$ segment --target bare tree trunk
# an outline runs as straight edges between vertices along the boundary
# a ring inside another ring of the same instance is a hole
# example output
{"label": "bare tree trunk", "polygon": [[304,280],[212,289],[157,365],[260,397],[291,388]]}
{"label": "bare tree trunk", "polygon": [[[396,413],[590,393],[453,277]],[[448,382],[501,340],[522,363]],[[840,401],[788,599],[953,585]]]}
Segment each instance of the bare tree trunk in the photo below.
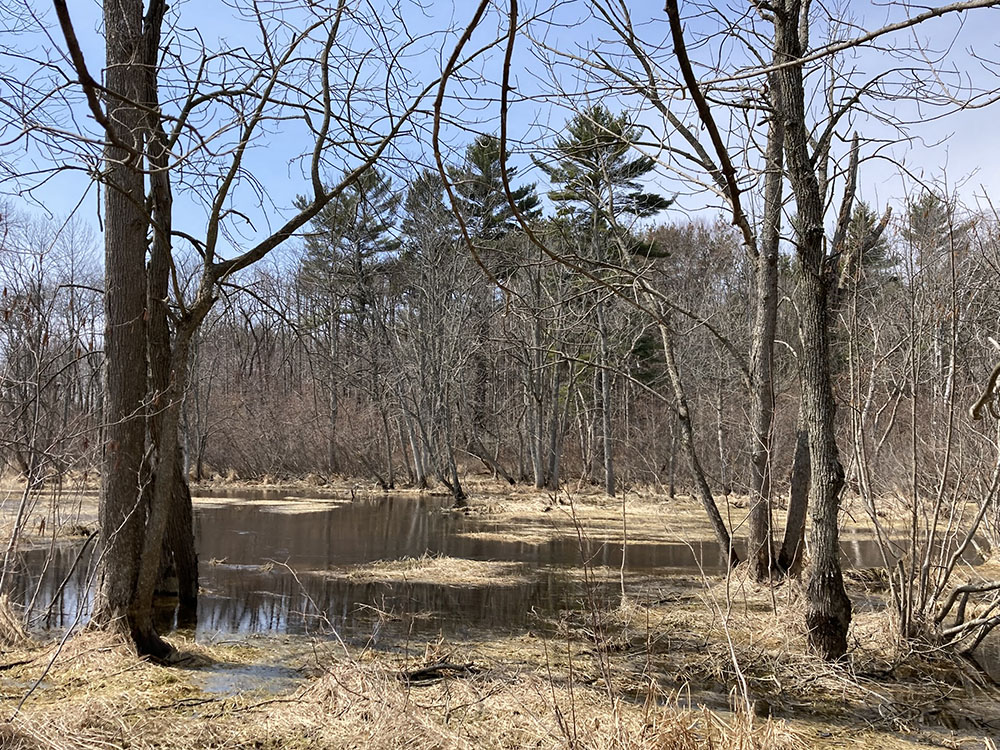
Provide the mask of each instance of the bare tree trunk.
{"label": "bare tree trunk", "polygon": [[722,382],[718,381],[716,389],[716,445],[719,463],[719,479],[722,495],[730,495],[732,491],[731,481],[727,464],[725,444],[725,434],[723,418],[723,405]]}
{"label": "bare tree trunk", "polygon": [[395,467],[393,458],[392,443],[392,434],[389,423],[386,406],[380,409],[383,425],[384,443],[387,478],[387,485],[386,489],[390,490],[395,488]]}
{"label": "bare tree trunk", "polygon": [[677,440],[676,429],[676,422],[672,419],[670,430],[670,443],[668,463],[668,497],[673,500],[676,495],[676,444]]}
{"label": "bare tree trunk", "polygon": [[[749,360],[750,388],[751,461],[748,554],[751,575],[759,581],[767,580],[772,573],[774,557],[772,542],[772,463],[774,400],[773,358],[778,304],[778,273],[783,173],[783,147],[784,129],[780,117],[773,116],[769,127],[765,187],[765,201],[762,240],[756,249],[751,344]],[[772,86],[772,101],[779,107],[777,86]]]}
{"label": "bare tree trunk", "polygon": [[426,463],[422,443],[418,438],[413,422],[413,417],[406,408],[403,396],[400,392],[399,399],[404,405],[402,418],[413,462],[414,484],[420,489],[426,489],[428,485]]}
{"label": "bare tree trunk", "polygon": [[328,403],[328,425],[327,448],[327,462],[328,470],[331,475],[339,473],[339,465],[336,439],[339,407],[339,403],[337,390],[337,386],[330,375],[331,381],[329,384],[330,391]]}
{"label": "bare tree trunk", "polygon": [[[542,489],[545,485],[544,434],[544,404],[542,394],[542,376],[544,371],[544,358],[542,342],[542,321],[536,316],[532,328],[532,348],[529,354],[530,369],[525,377],[526,393],[531,411],[532,434],[529,449],[532,459],[535,489]],[[540,279],[536,276],[533,280],[536,301],[540,298]]]}
{"label": "bare tree trunk", "polygon": [[464,508],[468,506],[468,497],[461,484],[454,452],[449,441],[447,448],[447,465],[444,473],[440,477],[442,481],[448,488],[454,500],[454,507],[459,508]]}
{"label": "bare tree trunk", "polygon": [[692,479],[696,487],[697,493],[709,518],[717,539],[728,556],[730,565],[734,566],[739,563],[739,557],[733,547],[731,537],[718,509],[698,457],[693,428],[689,410],[676,362],[672,334],[667,325],[661,324],[660,329],[667,369],[674,396],[674,404],[681,430],[680,435],[682,446],[687,456]]}
{"label": "bare tree trunk", "polygon": [[140,501],[145,437],[146,355],[145,306],[145,261],[148,218],[144,210],[145,197],[141,161],[145,116],[134,103],[145,101],[145,69],[136,62],[145,59],[142,4],[140,0],[105,2],[106,78],[109,141],[105,148],[105,362],[103,458],[99,516],[103,546],[92,623],[97,626],[128,631],[128,613],[136,585],[146,515]]}
{"label": "bare tree trunk", "polygon": [[536,394],[528,394],[533,406],[532,433],[530,447],[534,478],[534,485],[536,489],[542,489],[545,485],[544,423],[543,404],[542,399]]}
{"label": "bare tree trunk", "polygon": [[179,466],[180,462],[178,457],[178,466],[173,485],[170,511],[163,546],[163,553],[169,564],[172,574],[176,581],[176,591],[171,591],[178,596],[180,607],[178,621],[192,625],[196,620],[198,588],[198,559],[194,541],[192,504],[189,486]]}
{"label": "bare tree trunk", "polygon": [[412,486],[416,483],[416,477],[410,456],[410,454],[407,449],[407,439],[405,426],[406,418],[404,413],[397,421],[397,427],[400,439],[401,453],[406,470],[408,479],[408,483]]}
{"label": "bare tree trunk", "polygon": [[612,426],[612,374],[610,366],[610,358],[607,327],[602,308],[599,304],[597,310],[600,339],[600,395],[601,408],[603,456],[605,487],[605,491],[608,496],[615,497],[617,486],[615,474]]}
{"label": "bare tree trunk", "polygon": [[477,436],[473,435],[466,452],[478,459],[488,468],[494,473],[494,479],[498,476],[502,478],[510,485],[515,485],[517,480],[501,465],[497,459],[490,455],[488,451]]}
{"label": "bare tree trunk", "polygon": [[161,568],[161,556],[164,538],[170,516],[176,478],[179,468],[178,455],[179,416],[187,380],[188,348],[192,331],[190,323],[182,323],[178,328],[171,354],[170,386],[159,395],[162,400],[158,426],[159,438],[154,485],[135,593],[129,611],[132,636],[140,652],[159,658],[166,657],[173,648],[161,640],[155,629],[153,614],[153,599]]}
{"label": "bare tree trunk", "polygon": [[789,498],[783,542],[778,559],[778,565],[781,571],[791,575],[797,574],[802,562],[804,550],[804,538],[809,496],[809,485],[810,465],[808,432],[804,424],[804,418],[800,406],[796,440],[790,478]]}
{"label": "bare tree trunk", "polygon": [[[152,501],[149,512],[135,595],[130,606],[132,635],[140,652],[163,658],[173,649],[156,634],[152,615],[153,597],[165,571],[171,568],[178,574],[177,590],[180,594],[180,572],[184,574],[186,609],[195,608],[197,593],[197,563],[191,519],[191,500],[182,468],[179,434],[194,328],[179,328],[176,349],[172,346],[166,305],[169,275],[172,264],[172,199],[169,172],[167,137],[158,116],[158,98],[155,65],[146,69],[149,140],[147,150],[153,230],[153,240],[147,277],[148,359],[153,408],[149,420],[149,430],[155,450]],[[158,4],[158,16],[151,13],[146,22],[156,24],[146,30],[146,59],[155,61],[159,45],[159,31],[165,6]]]}
{"label": "bare tree trunk", "polygon": [[561,464],[563,437],[568,423],[569,411],[572,400],[568,394],[573,385],[574,377],[571,371],[567,385],[567,394],[563,401],[562,410],[559,406],[559,394],[561,390],[561,380],[557,378],[557,384],[553,391],[553,412],[550,421],[550,434],[549,461],[547,483],[548,489],[556,491],[560,488]]}
{"label": "bare tree trunk", "polygon": [[812,514],[811,541],[812,560],[808,586],[807,624],[810,644],[826,658],[835,660],[847,652],[847,634],[851,619],[851,604],[845,590],[841,571],[838,522],[841,494],[844,484],[844,471],[840,462],[834,427],[834,406],[828,356],[825,290],[825,279],[804,270],[802,283],[805,288],[800,307],[802,312],[801,333],[803,340],[803,411],[808,433],[810,464],[810,483],[809,502]]}
{"label": "bare tree trunk", "polygon": [[[844,473],[839,457],[834,426],[834,404],[829,356],[827,292],[828,262],[824,252],[823,197],[809,148],[809,136],[805,119],[803,74],[800,66],[791,65],[780,69],[773,76],[780,90],[781,114],[784,119],[786,153],[789,179],[796,199],[797,215],[797,255],[798,263],[803,415],[809,438],[810,460],[810,504],[812,515],[811,544],[812,562],[807,590],[808,606],[806,618],[810,645],[826,659],[838,659],[846,653],[848,628],[851,620],[851,604],[845,590],[840,563],[838,520]],[[799,31],[803,6],[800,0],[785,0],[784,8],[774,14],[775,48],[781,59],[792,61],[801,57],[803,51]]]}

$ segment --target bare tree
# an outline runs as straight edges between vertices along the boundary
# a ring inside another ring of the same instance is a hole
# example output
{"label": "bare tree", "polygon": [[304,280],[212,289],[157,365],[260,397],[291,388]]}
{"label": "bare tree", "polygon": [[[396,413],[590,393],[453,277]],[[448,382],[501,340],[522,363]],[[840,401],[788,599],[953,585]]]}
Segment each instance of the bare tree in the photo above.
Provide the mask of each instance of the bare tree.
{"label": "bare tree", "polygon": [[[344,1],[301,8],[245,9],[258,36],[259,57],[240,49],[219,53],[188,37],[191,47],[175,50],[184,57],[180,70],[193,75],[180,83],[185,92],[178,101],[161,101],[157,84],[166,72],[160,40],[166,5],[154,1],[143,16],[141,2],[105,6],[109,72],[103,88],[89,75],[64,3],[56,3],[69,53],[95,119],[103,125],[107,144],[107,274],[108,455],[105,462],[102,519],[106,547],[102,559],[103,578],[94,622],[127,629],[142,652],[164,657],[169,649],[154,632],[151,604],[178,471],[178,430],[193,336],[217,299],[219,284],[261,259],[293,235],[385,155],[430,88],[410,85],[402,62],[411,39],[404,32]],[[249,178],[246,164],[256,138],[275,122],[295,121],[311,141],[302,175],[313,190],[284,223],[250,243],[249,249],[227,253],[234,221],[241,218],[229,206]],[[172,191],[178,190],[208,190],[207,221],[200,239],[171,229]],[[179,236],[195,246],[201,265],[191,292],[186,294],[177,276],[172,242]],[[145,240],[147,225],[153,229],[149,290],[154,387],[147,401],[145,299]],[[155,416],[157,436],[151,476],[143,473],[145,414],[148,404]],[[375,64],[384,70],[382,94],[361,88],[359,74]],[[349,29],[371,35],[378,57],[352,49]],[[348,167],[339,181],[326,185],[323,172],[336,157]],[[218,117],[231,117],[211,134],[195,127],[201,116]],[[340,122],[340,107],[364,112],[369,121]],[[140,489],[151,480],[147,512]],[[345,82],[344,94],[334,93],[335,80]],[[164,295],[169,281],[174,290],[169,306]],[[230,69],[243,70],[234,86]],[[147,199],[144,182],[147,174],[151,188]]]}

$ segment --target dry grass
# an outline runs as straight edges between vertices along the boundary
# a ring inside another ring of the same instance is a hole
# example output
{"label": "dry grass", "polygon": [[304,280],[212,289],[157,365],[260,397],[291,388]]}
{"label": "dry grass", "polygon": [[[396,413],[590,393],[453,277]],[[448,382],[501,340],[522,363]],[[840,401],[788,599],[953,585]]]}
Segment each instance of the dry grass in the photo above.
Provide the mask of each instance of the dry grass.
{"label": "dry grass", "polygon": [[6,594],[0,594],[0,645],[4,650],[24,645],[29,642],[29,637],[24,627],[22,620],[15,612],[10,605],[9,598]]}
{"label": "dry grass", "polygon": [[[307,680],[295,694],[264,699],[259,696],[211,697],[195,688],[197,670],[159,667],[136,658],[122,643],[88,633],[68,643],[46,679],[49,684],[30,698],[9,724],[0,724],[0,747],[21,750],[216,748],[360,748],[387,750],[404,747],[416,750],[558,748],[693,750],[697,748],[737,748],[767,750],[806,747],[782,722],[684,709],[650,689],[644,701],[626,701],[601,689],[531,671],[519,671],[496,666],[470,678],[447,679],[422,687],[412,687],[400,679],[397,658],[365,654],[360,658],[324,656],[322,675]],[[193,658],[200,664],[227,654],[224,648],[198,649]],[[1,708],[10,716],[16,699],[7,683]],[[15,681],[28,681],[41,666],[35,663],[14,676]],[[36,662],[46,661],[51,651],[35,652]]]}
{"label": "dry grass", "polygon": [[[486,524],[496,524],[496,530],[482,529],[464,534],[476,538],[502,539],[537,544],[568,536],[576,537],[578,531],[584,536],[593,539],[621,539],[623,534],[622,500],[595,493],[548,493],[528,488],[501,488],[494,485],[482,488],[472,495],[470,514]],[[659,496],[630,492],[625,496],[627,535],[632,542],[675,542],[680,539],[695,541],[712,539],[701,505],[691,498],[680,496],[668,501]],[[736,509],[736,514],[741,518],[747,511]]]}
{"label": "dry grass", "polygon": [[[958,685],[954,665],[901,652],[884,611],[859,611],[853,632],[853,663],[831,666],[807,654],[802,626],[803,593],[797,583],[780,586],[775,596],[738,575],[726,582],[713,579],[698,593],[676,591],[652,605],[628,599],[612,611],[569,613],[559,625],[562,633],[544,638],[525,634],[488,639],[477,633],[466,643],[415,645],[408,653],[332,650],[317,642],[315,653],[300,641],[293,662],[310,668],[298,687],[276,695],[205,693],[204,669],[252,667],[289,648],[290,639],[201,646],[179,642],[186,657],[179,667],[161,667],[138,659],[125,645],[100,634],[84,633],[65,644],[44,681],[9,725],[0,723],[0,747],[22,750],[220,748],[319,748],[510,749],[523,747],[610,750],[732,748],[879,747],[886,750],[929,746],[988,748],[987,731],[950,732],[925,727],[939,719],[992,719],[998,714],[997,694]],[[4,662],[29,661],[0,673],[0,719],[6,719],[57,651],[51,644],[6,652]],[[477,666],[475,674],[414,687],[399,678],[401,672],[441,661]],[[450,560],[422,558],[402,565],[416,571]],[[791,719],[773,720],[765,716],[772,710]],[[695,707],[708,696],[714,709]],[[726,690],[735,711],[726,706]]]}
{"label": "dry grass", "polygon": [[[851,594],[856,604],[849,663],[831,666],[808,654],[804,629],[805,596],[799,582],[761,588],[738,572],[732,577],[661,581],[641,591],[634,584],[616,609],[568,612],[533,633],[499,636],[470,633],[468,642],[428,650],[415,658],[369,651],[318,655],[298,690],[277,695],[207,693],[200,664],[251,665],[274,659],[271,647],[180,644],[189,657],[184,667],[164,668],[139,660],[123,645],[90,633],[70,640],[42,684],[10,724],[0,723],[0,748],[67,750],[71,748],[270,748],[288,750],[311,748],[512,748],[635,749],[851,747],[907,748],[928,746],[988,748],[991,730],[976,722],[1000,722],[1000,703],[994,690],[968,680],[966,668],[932,652],[916,654],[897,638],[892,617],[856,578]],[[622,534],[621,503],[588,492],[573,493],[571,506],[533,490],[501,490],[495,485],[472,486],[474,516],[497,525],[497,535],[529,542],[580,533],[593,539],[617,539]],[[361,582],[389,580],[470,585],[520,582],[527,571],[524,565],[426,557],[361,565],[336,574]],[[626,501],[630,540],[708,539],[702,509],[685,497],[664,503],[660,497],[630,493]],[[54,654],[53,647],[22,646],[4,652],[4,663],[30,659],[31,663],[0,672],[0,720],[7,718]],[[416,688],[398,679],[399,672],[446,657],[452,662],[474,662],[481,672]],[[590,568],[589,581],[615,581],[617,569]]]}
{"label": "dry grass", "polygon": [[942,651],[915,652],[899,637],[893,613],[879,606],[865,605],[862,590],[850,591],[856,604],[847,662],[829,665],[809,652],[804,624],[806,603],[803,585],[793,580],[773,589],[755,584],[740,569],[728,579],[706,581],[701,595],[672,595],[650,606],[630,602],[598,619],[586,616],[566,624],[581,639],[599,631],[594,650],[604,662],[603,671],[614,676],[616,690],[625,693],[640,691],[650,669],[688,687],[701,701],[730,690],[731,699],[760,714],[807,718],[790,720],[790,724],[804,732],[825,725],[826,738],[839,738],[865,730],[884,747],[894,747],[899,732],[913,740],[933,736],[935,743],[959,733],[966,747],[984,747],[983,741],[1000,727],[1000,692],[970,671],[968,664]]}
{"label": "dry grass", "polygon": [[352,566],[342,570],[323,571],[322,576],[329,578],[344,578],[358,583],[379,582],[432,583],[459,586],[509,585],[532,580],[528,564],[522,563],[471,560],[440,555],[426,554],[419,557],[408,557]]}

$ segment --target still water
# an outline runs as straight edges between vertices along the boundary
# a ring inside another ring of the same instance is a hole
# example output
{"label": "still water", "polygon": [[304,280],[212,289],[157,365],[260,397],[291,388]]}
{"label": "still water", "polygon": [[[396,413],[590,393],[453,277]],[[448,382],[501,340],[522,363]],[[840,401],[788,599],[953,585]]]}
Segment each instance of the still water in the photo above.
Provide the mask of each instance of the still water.
{"label": "still water", "polygon": [[[478,627],[515,630],[535,627],[564,610],[578,608],[582,602],[612,603],[621,590],[616,574],[622,559],[621,539],[588,539],[582,548],[575,534],[543,542],[473,536],[477,531],[502,532],[491,519],[446,511],[442,498],[389,496],[322,506],[303,495],[243,490],[223,495],[247,502],[214,501],[205,494],[195,504],[195,527],[200,565],[200,593],[195,630],[196,639],[210,639],[231,634],[336,632],[348,640],[379,638],[381,633],[455,633]],[[12,598],[37,613],[36,626],[54,628],[74,627],[86,622],[94,560],[79,545],[26,552]],[[429,554],[468,560],[522,563],[520,576],[488,583],[363,582],[330,575],[354,565],[419,556]],[[702,573],[722,572],[726,557],[712,541],[692,544],[629,542],[626,555],[630,581],[655,599],[655,581],[690,579],[695,588]],[[845,565],[872,567],[882,563],[876,546],[868,540],[844,542]],[[609,581],[586,587],[579,574],[583,560],[615,570]],[[164,626],[178,626],[173,610],[163,610]]]}

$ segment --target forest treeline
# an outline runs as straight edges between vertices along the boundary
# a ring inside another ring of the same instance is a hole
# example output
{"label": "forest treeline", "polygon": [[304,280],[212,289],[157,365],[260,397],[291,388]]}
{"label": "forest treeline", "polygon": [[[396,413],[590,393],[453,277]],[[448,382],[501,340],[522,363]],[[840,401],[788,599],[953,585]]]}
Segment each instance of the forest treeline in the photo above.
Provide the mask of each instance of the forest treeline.
{"label": "forest treeline", "polygon": [[[630,486],[652,485],[671,494],[692,490],[660,324],[670,326],[679,381],[691,415],[700,465],[717,493],[747,495],[750,463],[747,381],[753,270],[735,230],[723,220],[672,217],[669,200],[641,189],[653,162],[630,153],[628,117],[598,110],[610,128],[594,128],[595,110],[571,120],[568,137],[537,158],[552,186],[545,202],[534,184],[515,186],[513,209],[504,192],[498,139],[481,135],[449,171],[455,193],[450,197],[440,176],[427,170],[406,181],[374,169],[319,214],[292,253],[232,278],[195,340],[181,425],[185,465],[193,480],[229,475],[249,479],[339,475],[372,481],[383,488],[444,485],[462,501],[464,476],[477,472],[550,490],[577,483],[599,484],[612,494]],[[990,442],[964,414],[981,391],[993,357],[988,341],[1000,316],[1000,237],[996,215],[963,207],[953,197],[922,188],[897,210],[883,233],[838,280],[833,343],[839,431],[850,487],[873,497],[908,493],[914,469],[932,493],[948,450],[970,465],[989,463]],[[2,444],[5,466],[37,484],[96,471],[99,464],[103,311],[93,236],[77,223],[60,225],[6,215],[3,235]],[[788,488],[798,426],[798,336],[790,256],[782,254],[775,363],[774,455],[776,484]],[[859,244],[881,217],[863,202],[855,207],[847,243]]]}

